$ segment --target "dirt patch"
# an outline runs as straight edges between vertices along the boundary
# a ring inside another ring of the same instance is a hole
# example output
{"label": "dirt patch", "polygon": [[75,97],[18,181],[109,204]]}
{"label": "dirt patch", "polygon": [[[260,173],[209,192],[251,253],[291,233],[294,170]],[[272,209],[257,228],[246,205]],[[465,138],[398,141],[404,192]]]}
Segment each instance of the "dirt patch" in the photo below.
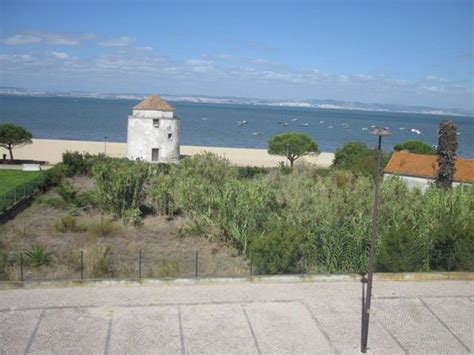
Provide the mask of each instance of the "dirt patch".
{"label": "dirt patch", "polygon": [[[191,277],[195,275],[196,261],[196,251],[198,254],[198,276],[241,276],[249,274],[247,263],[240,257],[235,249],[218,241],[209,241],[202,237],[184,237],[182,231],[186,221],[182,216],[169,217],[150,215],[145,218],[141,227],[126,226],[119,220],[115,220],[94,208],[87,210],[70,209],[61,205],[51,207],[48,199],[60,199],[54,188],[10,221],[0,227],[0,268],[4,267],[4,272],[0,274],[0,279],[20,280],[20,253],[23,254],[25,279],[29,280],[81,278],[81,251],[83,263],[83,273],[85,278],[125,278],[138,277],[140,258],[142,277]],[[74,178],[74,185],[82,191],[87,191],[94,187],[89,178]],[[41,255],[32,255],[32,248],[36,245],[41,246],[45,255],[43,260]],[[34,266],[35,261],[41,265]]]}

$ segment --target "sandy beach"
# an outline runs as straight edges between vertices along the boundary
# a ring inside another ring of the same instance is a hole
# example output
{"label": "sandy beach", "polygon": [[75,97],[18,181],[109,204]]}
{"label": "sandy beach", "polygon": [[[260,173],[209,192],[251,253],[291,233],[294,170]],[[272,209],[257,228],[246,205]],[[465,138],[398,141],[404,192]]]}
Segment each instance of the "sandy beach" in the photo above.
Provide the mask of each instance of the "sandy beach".
{"label": "sandy beach", "polygon": [[[46,161],[50,164],[55,164],[61,161],[63,152],[70,151],[77,151],[83,153],[97,154],[104,153],[108,156],[115,157],[126,157],[127,151],[127,143],[87,141],[59,140],[38,139],[33,139],[33,143],[13,150],[13,154],[15,159],[29,159]],[[181,155],[193,155],[205,152],[210,152],[226,158],[234,165],[243,166],[251,166],[274,167],[285,161],[285,157],[269,155],[265,149],[232,148],[220,147],[186,146],[181,144]],[[334,153],[322,153],[316,156],[310,155],[299,159],[295,164],[303,162],[314,164],[320,167],[330,167],[334,158]],[[8,151],[0,147],[0,159],[5,153],[8,157]]]}

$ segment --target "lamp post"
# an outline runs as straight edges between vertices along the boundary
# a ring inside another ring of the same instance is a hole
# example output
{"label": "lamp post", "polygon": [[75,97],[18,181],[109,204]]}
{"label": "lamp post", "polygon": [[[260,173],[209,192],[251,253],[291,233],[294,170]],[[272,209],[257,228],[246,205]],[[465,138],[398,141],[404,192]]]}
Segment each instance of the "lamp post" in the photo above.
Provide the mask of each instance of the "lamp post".
{"label": "lamp post", "polygon": [[106,151],[107,145],[106,147],[108,137],[106,136],[104,136],[104,155],[107,155],[107,149]]}
{"label": "lamp post", "polygon": [[[368,334],[370,313],[373,276],[373,272],[375,253],[375,248],[377,233],[377,218],[379,199],[380,172],[381,148],[382,137],[391,135],[389,128],[375,128],[370,131],[370,133],[378,137],[377,158],[377,164],[375,180],[374,195],[374,201],[372,211],[371,240],[370,243],[370,251],[368,263],[368,272],[367,279],[364,274],[361,281],[362,283],[362,315],[361,338],[361,353],[367,353]],[[367,287],[365,290],[365,285],[367,282]]]}

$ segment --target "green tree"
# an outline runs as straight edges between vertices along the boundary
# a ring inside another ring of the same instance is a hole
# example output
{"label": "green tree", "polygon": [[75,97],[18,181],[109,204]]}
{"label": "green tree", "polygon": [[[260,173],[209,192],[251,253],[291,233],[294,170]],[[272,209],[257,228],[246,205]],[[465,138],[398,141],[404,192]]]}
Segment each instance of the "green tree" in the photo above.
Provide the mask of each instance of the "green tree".
{"label": "green tree", "polygon": [[28,144],[32,143],[32,133],[23,127],[12,123],[7,123],[3,124],[0,124],[0,146],[8,150],[10,155],[10,159],[13,160],[13,153],[12,151],[14,147],[19,147]]}
{"label": "green tree", "polygon": [[294,162],[299,158],[308,154],[311,152],[318,153],[320,152],[318,145],[311,137],[304,133],[300,132],[286,132],[288,133],[279,134],[272,137],[268,143],[268,152],[269,154],[286,156],[290,163],[290,166],[293,167]]}
{"label": "green tree", "polygon": [[408,140],[403,143],[394,146],[394,150],[397,151],[401,151],[406,150],[410,152],[410,153],[423,154],[434,155],[436,154],[436,150],[430,145],[422,141],[418,140]]}
{"label": "green tree", "polygon": [[[372,176],[373,178],[376,174],[377,169],[376,164],[377,151],[373,149],[369,149],[365,142],[357,141],[351,141],[346,143],[343,147],[336,150],[335,157],[333,163],[334,167],[349,170],[359,175]],[[388,162],[392,154],[383,153],[381,159],[381,166],[384,167]]]}
{"label": "green tree", "polygon": [[453,121],[447,120],[443,120],[440,124],[439,128],[438,149],[437,149],[439,169],[438,168],[437,185],[446,188],[451,188],[456,168],[455,167],[455,163],[456,151],[458,146],[457,139],[457,130]]}

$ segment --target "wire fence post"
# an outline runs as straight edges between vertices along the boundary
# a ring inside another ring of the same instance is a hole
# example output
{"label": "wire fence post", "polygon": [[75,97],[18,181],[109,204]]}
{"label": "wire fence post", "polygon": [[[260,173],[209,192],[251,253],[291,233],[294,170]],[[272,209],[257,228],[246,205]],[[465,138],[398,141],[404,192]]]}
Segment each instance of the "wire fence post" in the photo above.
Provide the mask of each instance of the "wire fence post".
{"label": "wire fence post", "polygon": [[140,249],[139,254],[139,262],[138,267],[139,279],[143,278],[142,277],[142,252]]}
{"label": "wire fence post", "polygon": [[84,267],[83,256],[83,252],[81,249],[80,265],[81,276],[81,280],[85,279],[84,278]]}
{"label": "wire fence post", "polygon": [[197,279],[198,275],[198,251],[195,251],[195,276]]}
{"label": "wire fence post", "polygon": [[23,263],[23,253],[20,253],[20,280],[23,281],[24,281]]}
{"label": "wire fence post", "polygon": [[253,277],[253,253],[251,249],[250,254],[250,276]]}
{"label": "wire fence post", "polygon": [[17,196],[16,191],[16,187],[15,185],[14,192],[14,204],[16,204]]}

